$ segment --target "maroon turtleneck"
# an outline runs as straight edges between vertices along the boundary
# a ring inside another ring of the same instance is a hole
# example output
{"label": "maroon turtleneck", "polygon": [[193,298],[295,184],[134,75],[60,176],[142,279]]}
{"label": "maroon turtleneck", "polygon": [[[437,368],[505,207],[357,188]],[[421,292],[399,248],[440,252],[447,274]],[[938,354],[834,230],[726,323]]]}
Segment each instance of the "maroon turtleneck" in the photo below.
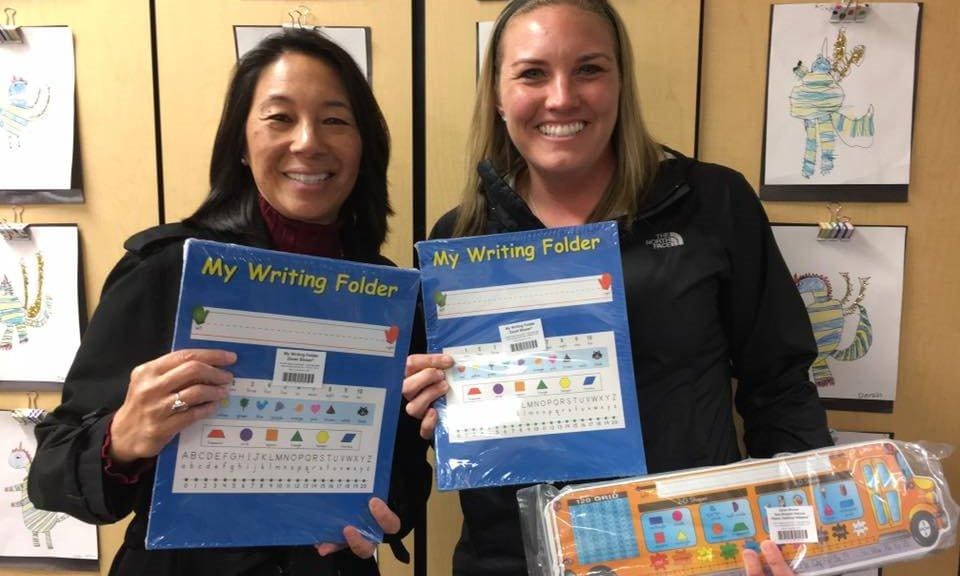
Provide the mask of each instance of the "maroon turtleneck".
{"label": "maroon turtleneck", "polygon": [[304,222],[288,218],[277,211],[269,204],[263,196],[259,194],[258,201],[260,211],[276,250],[308,255],[335,258],[343,258],[339,234],[340,230],[340,223],[326,224],[320,224]]}

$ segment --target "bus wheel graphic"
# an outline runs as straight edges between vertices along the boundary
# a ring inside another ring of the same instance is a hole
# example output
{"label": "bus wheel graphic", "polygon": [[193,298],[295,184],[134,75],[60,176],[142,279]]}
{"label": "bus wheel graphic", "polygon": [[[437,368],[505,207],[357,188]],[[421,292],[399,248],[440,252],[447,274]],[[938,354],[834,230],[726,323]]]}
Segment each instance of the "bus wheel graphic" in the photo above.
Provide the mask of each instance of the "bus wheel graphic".
{"label": "bus wheel graphic", "polygon": [[939,530],[934,518],[930,513],[923,511],[918,511],[911,520],[910,527],[911,533],[916,542],[922,546],[927,547],[931,546],[937,541]]}

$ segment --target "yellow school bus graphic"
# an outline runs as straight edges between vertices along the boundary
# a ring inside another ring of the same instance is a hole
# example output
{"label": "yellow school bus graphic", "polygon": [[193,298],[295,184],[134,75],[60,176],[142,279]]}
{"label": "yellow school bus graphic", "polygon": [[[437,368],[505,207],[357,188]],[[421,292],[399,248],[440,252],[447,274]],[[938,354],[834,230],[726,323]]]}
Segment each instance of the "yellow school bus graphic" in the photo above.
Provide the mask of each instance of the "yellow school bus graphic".
{"label": "yellow school bus graphic", "polygon": [[565,491],[546,506],[545,525],[556,573],[564,576],[741,575],[740,554],[744,547],[756,548],[765,539],[791,543],[781,545],[787,560],[800,559],[797,572],[812,575],[916,557],[936,548],[945,534],[952,530],[947,494],[933,477],[917,475],[896,442],[878,441],[825,449],[773,460],[750,461],[733,465],[581,487]]}

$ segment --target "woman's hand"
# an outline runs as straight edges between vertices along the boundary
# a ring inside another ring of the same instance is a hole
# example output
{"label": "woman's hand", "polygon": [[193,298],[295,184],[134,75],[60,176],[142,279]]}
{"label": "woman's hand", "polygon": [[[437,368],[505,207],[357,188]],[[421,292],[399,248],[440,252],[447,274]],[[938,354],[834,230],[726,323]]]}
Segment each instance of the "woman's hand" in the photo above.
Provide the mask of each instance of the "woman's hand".
{"label": "woman's hand", "polygon": [[[770,568],[772,576],[795,576],[795,573],[787,563],[783,557],[781,552],[777,545],[771,541],[768,540],[761,543],[761,549],[763,556]],[[753,550],[749,549],[743,549],[742,556],[746,576],[764,576],[764,572],[762,566],[759,555]]]}
{"label": "woman's hand", "polygon": [[175,351],[136,367],[132,372],[125,400],[114,416],[110,428],[110,459],[119,464],[127,464],[157,455],[173,436],[196,421],[213,415],[222,399],[227,398],[227,387],[233,380],[233,374],[219,367],[232,365],[236,360],[236,353],[221,350],[201,349],[185,349]]}
{"label": "woman's hand", "polygon": [[[376,549],[377,543],[366,540],[354,526],[348,526],[342,531],[347,544],[334,544],[330,543],[316,544],[315,548],[320,556],[325,556],[348,546],[354,554],[361,558],[370,558]],[[399,531],[401,524],[401,520],[387,505],[383,500],[375,497],[369,500],[369,510],[385,534],[393,534]]]}
{"label": "woman's hand", "polygon": [[438,418],[436,410],[431,407],[432,403],[447,392],[449,387],[445,377],[444,370],[453,366],[454,362],[452,357],[442,354],[414,354],[407,357],[405,376],[402,388],[403,397],[407,400],[406,410],[409,415],[421,420],[420,433],[425,440],[433,437]]}

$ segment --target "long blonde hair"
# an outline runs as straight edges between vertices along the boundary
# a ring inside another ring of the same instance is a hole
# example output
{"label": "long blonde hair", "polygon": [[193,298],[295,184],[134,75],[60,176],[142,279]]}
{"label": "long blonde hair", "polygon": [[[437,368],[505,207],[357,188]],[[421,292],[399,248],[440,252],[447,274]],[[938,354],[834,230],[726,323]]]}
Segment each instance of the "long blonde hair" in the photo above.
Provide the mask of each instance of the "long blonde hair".
{"label": "long blonde hair", "polygon": [[497,113],[497,90],[501,60],[500,43],[504,29],[512,18],[550,5],[568,5],[596,14],[609,24],[614,35],[618,69],[621,81],[617,120],[612,137],[617,162],[613,178],[603,196],[589,217],[590,222],[622,218],[628,226],[638,214],[640,196],[638,192],[646,189],[655,174],[660,157],[660,147],[650,136],[643,121],[637,94],[632,49],[623,21],[607,0],[512,0],[504,9],[495,22],[479,78],[468,146],[468,172],[453,234],[457,236],[483,235],[486,221],[486,201],[482,191],[483,185],[475,167],[487,159],[499,173],[515,173],[525,165],[525,161],[510,139],[505,126]]}

